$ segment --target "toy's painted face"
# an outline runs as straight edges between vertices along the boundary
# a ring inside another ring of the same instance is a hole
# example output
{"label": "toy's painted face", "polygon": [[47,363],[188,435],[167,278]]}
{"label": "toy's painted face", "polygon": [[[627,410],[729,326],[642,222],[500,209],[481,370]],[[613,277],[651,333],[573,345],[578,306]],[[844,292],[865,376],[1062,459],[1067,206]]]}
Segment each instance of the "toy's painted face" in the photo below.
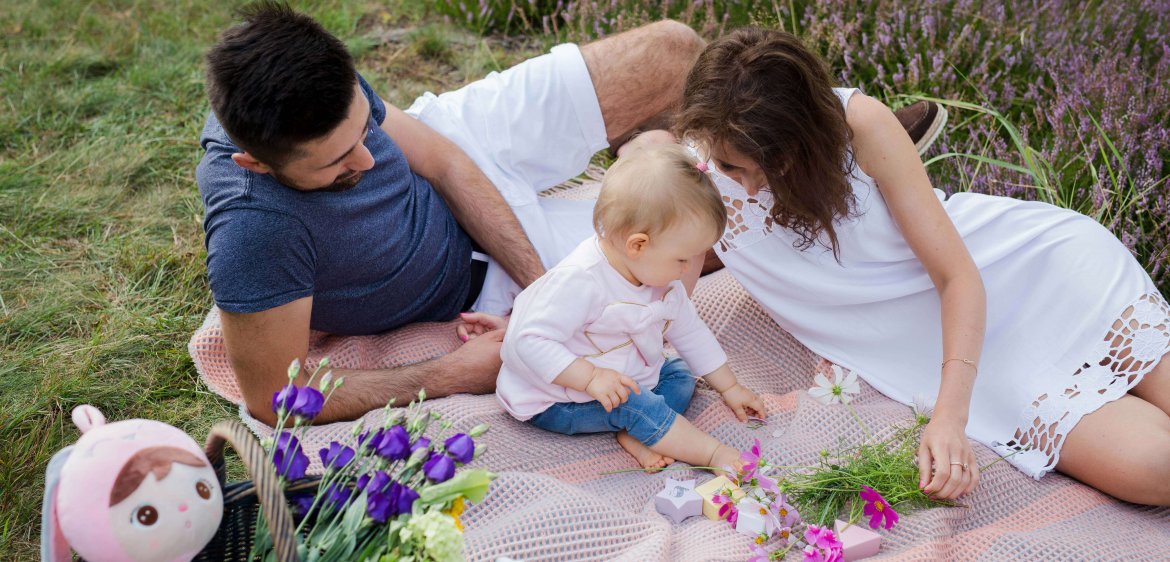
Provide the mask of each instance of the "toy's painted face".
{"label": "toy's painted face", "polygon": [[207,544],[214,535],[222,518],[223,504],[222,493],[214,472],[209,466],[195,467],[175,462],[166,477],[159,481],[152,472],[147,474],[137,489],[122,501],[110,507],[110,523],[117,541],[131,560],[142,562],[162,560],[189,559]]}

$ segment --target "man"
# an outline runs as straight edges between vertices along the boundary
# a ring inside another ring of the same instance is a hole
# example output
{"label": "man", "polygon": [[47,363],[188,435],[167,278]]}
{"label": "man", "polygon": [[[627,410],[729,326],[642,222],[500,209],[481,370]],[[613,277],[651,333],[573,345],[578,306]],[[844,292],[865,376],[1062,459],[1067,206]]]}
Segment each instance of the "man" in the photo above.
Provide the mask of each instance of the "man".
{"label": "man", "polygon": [[[264,1],[244,9],[244,23],[227,30],[208,54],[207,88],[212,108],[200,141],[206,152],[196,174],[204,204],[209,280],[221,317],[226,350],[250,413],[267,424],[276,421],[269,407],[272,394],[286,383],[285,370],[292,359],[306,357],[310,328],[337,334],[375,334],[415,322],[448,320],[464,310],[506,313],[514,296],[591,233],[591,203],[538,199],[536,193],[581,173],[596,150],[618,145],[643,123],[669,111],[678,102],[687,72],[704,45],[702,39],[682,23],[663,21],[579,47],[570,44],[447,94],[423,96],[406,112],[384,104],[357,72],[345,46],[313,20],[282,5]],[[322,422],[356,418],[396,397],[403,404],[425,387],[428,396],[493,392],[503,331],[495,330],[473,339],[449,355],[420,364],[383,370],[333,370],[347,380],[318,418]]]}

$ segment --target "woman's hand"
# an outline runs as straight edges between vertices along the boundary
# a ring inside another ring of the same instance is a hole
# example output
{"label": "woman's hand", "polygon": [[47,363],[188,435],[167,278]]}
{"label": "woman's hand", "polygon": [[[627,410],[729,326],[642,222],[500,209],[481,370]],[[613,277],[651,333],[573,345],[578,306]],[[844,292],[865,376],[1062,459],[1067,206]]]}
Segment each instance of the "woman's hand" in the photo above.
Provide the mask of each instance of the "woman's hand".
{"label": "woman's hand", "polygon": [[951,500],[971,492],[979,482],[979,470],[977,461],[969,440],[965,433],[965,424],[958,421],[945,418],[935,417],[927,425],[923,433],[918,453],[918,462],[920,473],[919,487],[926,494],[934,499]]}
{"label": "woman's hand", "polygon": [[461,322],[456,328],[457,334],[462,342],[466,342],[485,333],[496,330],[505,330],[508,324],[509,317],[502,317],[485,313],[473,312],[460,313]]}

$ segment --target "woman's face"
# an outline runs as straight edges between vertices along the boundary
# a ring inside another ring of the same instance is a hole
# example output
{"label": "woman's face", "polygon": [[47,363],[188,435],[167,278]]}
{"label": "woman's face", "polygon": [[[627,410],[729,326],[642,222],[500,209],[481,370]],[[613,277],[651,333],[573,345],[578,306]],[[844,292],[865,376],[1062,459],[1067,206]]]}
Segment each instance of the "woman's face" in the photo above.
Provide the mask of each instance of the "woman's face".
{"label": "woman's face", "polygon": [[711,159],[720,172],[740,184],[749,195],[754,196],[763,188],[767,186],[768,181],[763,169],[753,160],[724,143],[718,143],[711,146]]}

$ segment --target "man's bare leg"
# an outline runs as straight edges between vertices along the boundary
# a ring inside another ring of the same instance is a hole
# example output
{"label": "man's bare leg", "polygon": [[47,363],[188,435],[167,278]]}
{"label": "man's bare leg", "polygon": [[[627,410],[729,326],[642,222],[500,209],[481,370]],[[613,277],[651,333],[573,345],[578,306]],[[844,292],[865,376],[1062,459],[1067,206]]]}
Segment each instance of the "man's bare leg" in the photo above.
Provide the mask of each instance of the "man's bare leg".
{"label": "man's bare leg", "polygon": [[663,20],[582,46],[581,50],[597,95],[606,127],[607,137],[612,145],[619,146],[633,130],[651,121],[660,126],[669,122],[664,116],[676,109],[680,101],[686,77],[706,43],[687,25],[675,21]]}

